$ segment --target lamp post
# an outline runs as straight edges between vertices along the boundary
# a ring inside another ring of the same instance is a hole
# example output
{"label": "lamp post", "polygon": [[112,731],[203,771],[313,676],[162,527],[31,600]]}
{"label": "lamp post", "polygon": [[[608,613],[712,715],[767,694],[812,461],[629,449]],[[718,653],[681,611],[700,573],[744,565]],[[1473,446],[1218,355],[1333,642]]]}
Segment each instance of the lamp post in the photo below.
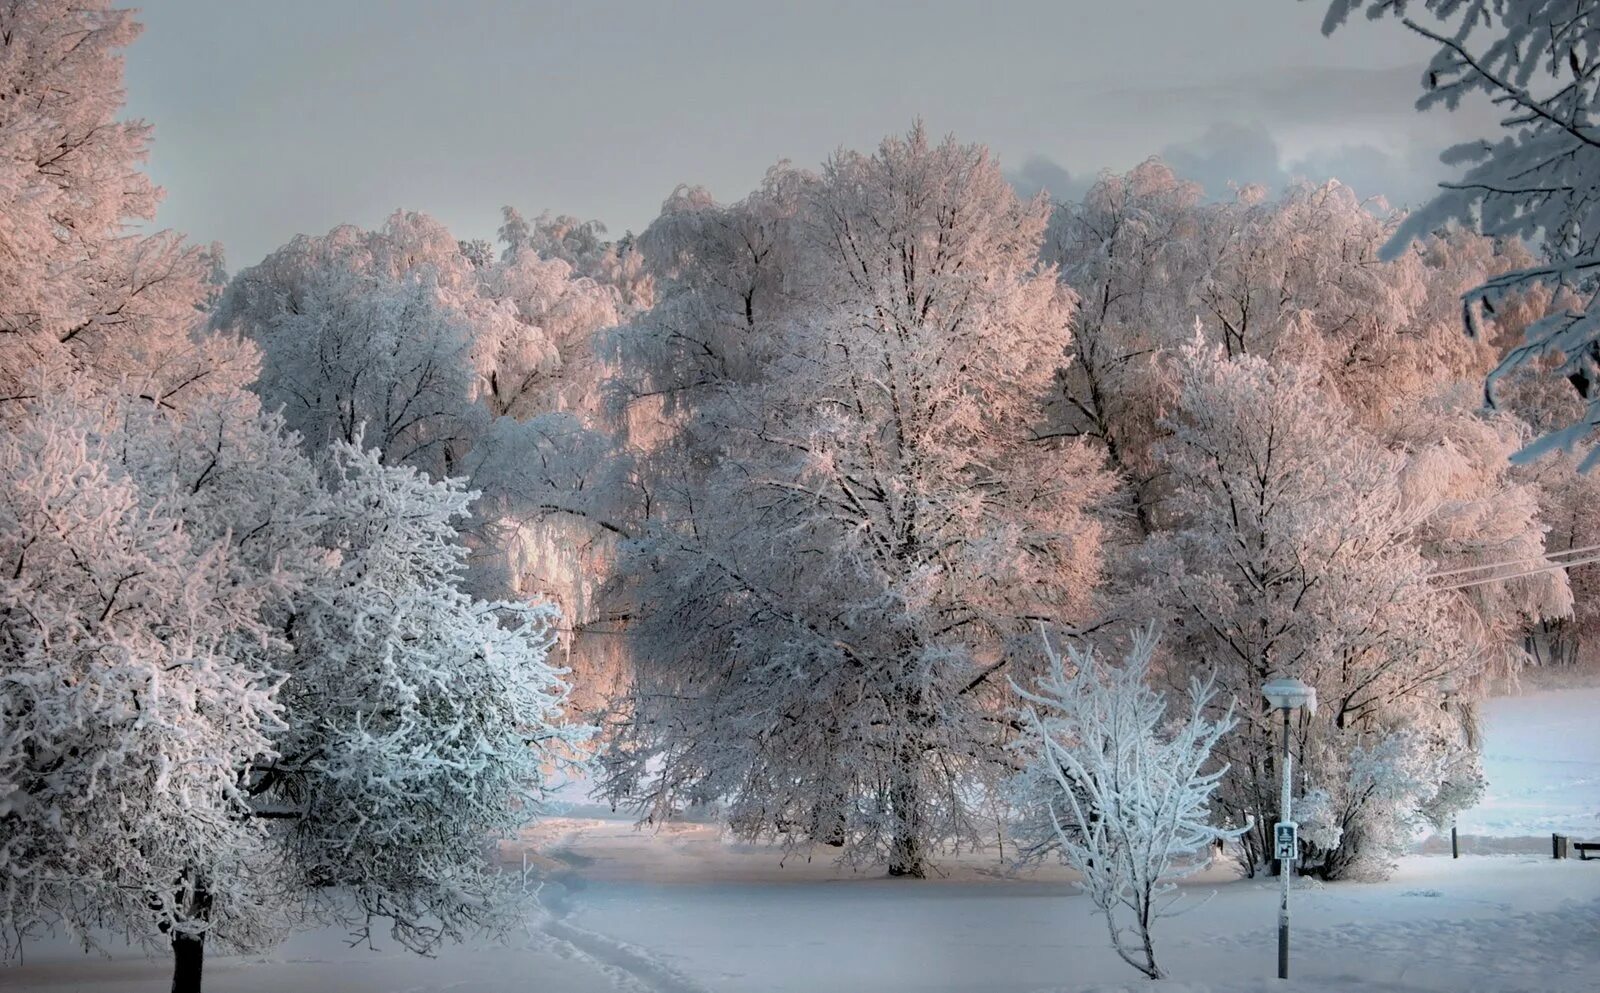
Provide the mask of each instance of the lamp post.
{"label": "lamp post", "polygon": [[1271,680],[1262,686],[1262,692],[1272,709],[1282,711],[1283,768],[1280,805],[1280,819],[1274,826],[1274,854],[1279,859],[1282,884],[1279,914],[1278,959],[1278,979],[1288,979],[1289,908],[1292,866],[1297,856],[1297,825],[1291,819],[1291,778],[1292,756],[1290,740],[1290,712],[1305,707],[1310,714],[1316,711],[1316,688],[1296,679],[1284,677]]}

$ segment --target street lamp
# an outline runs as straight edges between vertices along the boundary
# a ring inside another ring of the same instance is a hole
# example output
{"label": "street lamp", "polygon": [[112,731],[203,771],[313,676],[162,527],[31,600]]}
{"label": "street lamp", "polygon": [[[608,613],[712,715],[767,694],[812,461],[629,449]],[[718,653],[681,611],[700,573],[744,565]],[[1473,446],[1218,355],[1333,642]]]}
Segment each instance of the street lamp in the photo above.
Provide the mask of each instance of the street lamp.
{"label": "street lamp", "polygon": [[1290,741],[1290,713],[1302,707],[1314,714],[1316,706],[1316,688],[1296,679],[1284,677],[1272,680],[1262,685],[1262,693],[1272,708],[1283,712],[1283,744],[1280,819],[1274,826],[1274,854],[1279,859],[1282,884],[1279,915],[1278,978],[1288,979],[1289,906],[1292,865],[1297,856],[1297,825],[1291,819],[1291,777],[1292,755]]}

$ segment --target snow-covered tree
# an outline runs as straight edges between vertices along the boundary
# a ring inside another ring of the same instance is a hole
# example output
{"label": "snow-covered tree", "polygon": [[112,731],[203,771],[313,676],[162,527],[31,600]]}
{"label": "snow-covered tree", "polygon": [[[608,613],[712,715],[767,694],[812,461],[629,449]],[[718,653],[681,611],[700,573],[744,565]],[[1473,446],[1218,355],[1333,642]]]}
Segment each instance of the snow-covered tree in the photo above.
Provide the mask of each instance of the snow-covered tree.
{"label": "snow-covered tree", "polygon": [[[534,816],[543,772],[581,732],[558,723],[565,683],[547,661],[553,609],[478,602],[459,590],[463,556],[453,528],[470,495],[346,445],[334,450],[333,489],[323,490],[292,437],[255,411],[249,395],[181,418],[149,401],[106,399],[82,389],[33,403],[0,439],[0,717],[0,849],[10,870],[0,884],[0,910],[9,936],[55,921],[83,934],[109,923],[146,942],[170,941],[176,954],[178,989],[198,989],[202,947],[260,948],[297,920],[306,900],[338,911],[349,897],[367,914],[387,918],[401,942],[422,951],[471,927],[503,924],[482,844]],[[337,886],[338,898],[316,900],[316,890]]]}
{"label": "snow-covered tree", "polygon": [[617,331],[617,350],[621,373],[613,387],[617,401],[671,417],[720,384],[752,378],[770,361],[771,327],[798,306],[796,218],[804,191],[816,181],[814,176],[781,163],[769,169],[760,188],[736,204],[719,204],[703,188],[679,186],[664,203],[661,214],[639,238],[641,251],[662,282],[657,301],[647,315]]}
{"label": "snow-covered tree", "polygon": [[[1600,500],[1600,474],[1577,472],[1577,458],[1560,452],[1522,470],[1535,483],[1541,501],[1540,518],[1546,528],[1545,552],[1553,555],[1600,546],[1600,522],[1592,511]],[[1565,569],[1573,605],[1571,616],[1540,616],[1530,632],[1528,649],[1532,663],[1543,665],[1593,665],[1600,656],[1600,565],[1589,563]],[[1587,558],[1585,553],[1572,557]]]}
{"label": "snow-covered tree", "polygon": [[30,396],[29,373],[39,369],[91,373],[104,383],[135,375],[135,388],[159,399],[194,388],[212,375],[219,356],[199,357],[188,333],[197,303],[205,298],[206,255],[170,233],[131,235],[126,227],[153,217],[160,193],[139,168],[151,131],[144,123],[114,120],[122,99],[121,50],[140,30],[128,11],[110,9],[104,1],[26,0],[0,9],[0,34],[8,39],[0,56],[0,85],[7,97],[0,119],[0,300],[0,410]]}
{"label": "snow-covered tree", "polygon": [[140,170],[149,128],[114,120],[122,98],[120,49],[138,33],[129,13],[98,3],[23,2],[0,9],[0,88],[7,97],[0,115],[0,270],[0,553],[6,559],[0,593],[0,846],[8,870],[0,887],[0,910],[8,939],[50,922],[79,931],[109,923],[183,950],[205,925],[195,894],[211,879],[222,940],[254,944],[281,922],[280,906],[257,890],[265,830],[249,818],[237,773],[277,731],[274,613],[312,570],[305,513],[317,493],[309,466],[242,388],[257,372],[256,352],[235,341],[196,334],[213,261],[172,234],[134,235],[126,227],[153,215],[159,194]]}
{"label": "snow-covered tree", "polygon": [[557,614],[551,606],[479,602],[460,590],[466,555],[454,529],[473,496],[454,481],[433,482],[413,468],[384,466],[376,450],[361,450],[357,443],[336,442],[330,453],[330,490],[322,537],[339,559],[298,597],[283,626],[292,650],[280,699],[288,728],[274,739],[275,757],[256,764],[249,782],[254,813],[280,821],[295,870],[314,889],[338,888],[326,906],[340,912],[349,898],[369,917],[388,918],[395,939],[419,952],[487,925],[505,926],[503,893],[481,851],[484,840],[508,835],[539,812],[547,766],[583,737],[583,729],[560,720],[566,685],[548,659]]}
{"label": "snow-covered tree", "polygon": [[[1516,577],[1460,589],[1450,611],[1455,624],[1472,638],[1481,661],[1480,675],[1492,678],[1510,677],[1528,661],[1527,632],[1562,623],[1573,614],[1574,598],[1566,576],[1556,571],[1530,573],[1559,545],[1547,531],[1554,504],[1530,472],[1516,470],[1509,458],[1528,441],[1527,427],[1512,414],[1482,411],[1475,385],[1462,380],[1456,387],[1418,400],[1397,402],[1378,439],[1403,457],[1398,479],[1404,505],[1424,511],[1412,535],[1419,549],[1441,575],[1438,585],[1501,576]],[[1471,673],[1461,673],[1458,680],[1468,706],[1486,693],[1487,687],[1475,684]],[[1483,569],[1487,565],[1510,562],[1514,566]]]}
{"label": "snow-covered tree", "polygon": [[[1469,332],[1480,335],[1508,298],[1537,286],[1562,295],[1564,304],[1527,327],[1524,340],[1501,360],[1487,381],[1491,397],[1498,381],[1522,368],[1539,367],[1566,377],[1583,401],[1581,415],[1551,430],[1522,452],[1524,458],[1586,442],[1600,420],[1600,282],[1600,248],[1593,210],[1600,187],[1600,128],[1593,111],[1600,88],[1600,10],[1576,0],[1332,0],[1322,29],[1330,34],[1358,10],[1375,20],[1391,16],[1437,48],[1423,76],[1418,109],[1453,108],[1479,94],[1503,112],[1499,136],[1460,144],[1444,152],[1443,161],[1464,169],[1431,203],[1406,219],[1390,240],[1385,254],[1398,255],[1413,241],[1454,220],[1501,239],[1519,238],[1538,247],[1541,257],[1476,284],[1464,294],[1462,310]],[[1600,449],[1591,449],[1582,464],[1591,465]]]}
{"label": "snow-covered tree", "polygon": [[[1433,570],[1414,537],[1429,508],[1410,505],[1402,491],[1403,456],[1388,451],[1356,427],[1353,416],[1320,386],[1314,370],[1246,355],[1228,359],[1219,348],[1196,342],[1179,356],[1179,400],[1170,420],[1171,437],[1157,448],[1172,478],[1172,527],[1148,538],[1142,553],[1146,582],[1131,608],[1167,619],[1170,646],[1198,672],[1214,674],[1222,694],[1255,702],[1265,680],[1288,673],[1316,686],[1323,705],[1314,718],[1302,714],[1294,744],[1307,791],[1346,781],[1352,756],[1386,747],[1388,739],[1438,720],[1437,681],[1447,674],[1466,682],[1487,664],[1486,652],[1451,614],[1457,594],[1434,593],[1428,578]],[[1229,764],[1217,801],[1235,825],[1254,818],[1256,827],[1243,836],[1248,863],[1265,862],[1278,793],[1273,725],[1264,706],[1241,713],[1239,728],[1223,740],[1219,752]],[[1332,877],[1383,859],[1389,852],[1362,843],[1393,836],[1387,825],[1417,809],[1382,804],[1376,794],[1350,794],[1340,833],[1308,851],[1309,863]],[[1429,755],[1442,756],[1460,744],[1440,740]]]}
{"label": "snow-covered tree", "polygon": [[615,241],[605,241],[606,226],[596,220],[584,221],[572,216],[544,212],[530,224],[515,208],[507,206],[502,209],[504,222],[498,233],[503,248],[502,261],[513,262],[519,256],[530,253],[544,260],[564,262],[575,272],[614,292],[618,304],[631,313],[649,308],[653,302],[654,280],[630,233]]}
{"label": "snow-covered tree", "polygon": [[212,316],[214,327],[248,337],[260,346],[265,360],[258,388],[269,409],[281,407],[290,427],[313,449],[362,435],[392,463],[415,464],[438,475],[452,471],[481,428],[482,414],[471,401],[473,374],[470,356],[473,328],[447,296],[474,278],[454,241],[443,228],[415,215],[396,214],[380,233],[343,225],[320,239],[302,236],[234,278]]}
{"label": "snow-covered tree", "polygon": [[[174,949],[176,991],[198,991],[204,944],[259,949],[299,919],[314,888],[336,883],[356,893],[361,909],[389,917],[405,943],[420,948],[489,919],[483,838],[533,811],[541,763],[556,760],[569,731],[549,726],[562,697],[559,673],[546,666],[550,609],[480,603],[460,591],[461,549],[443,544],[468,499],[458,484],[427,483],[411,469],[380,466],[376,455],[339,450],[331,491],[293,433],[248,390],[262,363],[255,344],[200,328],[220,263],[169,235],[130,236],[123,223],[149,216],[157,196],[137,167],[148,129],[114,121],[121,90],[118,51],[137,31],[127,15],[100,5],[21,2],[0,9],[0,243],[0,620],[0,929],[8,940],[61,924],[90,942],[101,927]],[[401,217],[372,270],[402,272],[439,240],[428,226]],[[425,855],[421,873],[374,854],[384,837]]]}
{"label": "snow-covered tree", "polygon": [[351,440],[359,428],[391,463],[408,463],[433,472],[456,470],[483,435],[491,418],[506,415],[519,420],[558,410],[594,416],[600,409],[598,385],[605,376],[594,335],[621,319],[618,292],[576,272],[570,262],[526,249],[495,263],[473,255],[442,226],[425,214],[400,211],[375,232],[344,225],[320,237],[301,236],[233,279],[212,317],[213,326],[249,337],[261,345],[266,364],[259,388],[271,406],[283,405],[290,424],[315,447],[332,439]]}
{"label": "snow-covered tree", "polygon": [[1113,466],[1129,479],[1138,533],[1153,530],[1163,482],[1150,447],[1163,434],[1157,422],[1172,402],[1172,377],[1164,371],[1162,356],[1180,350],[1195,327],[1226,352],[1313,365],[1368,427],[1379,426],[1424,395],[1488,368],[1493,356],[1486,344],[1463,349],[1456,327],[1457,293],[1501,264],[1488,240],[1453,231],[1388,264],[1376,256],[1397,222],[1340,184],[1294,185],[1274,199],[1251,187],[1225,202],[1202,202],[1197,188],[1154,159],[1121,176],[1104,175],[1080,203],[1062,206],[1053,220],[1045,252],[1084,299],[1074,336],[1075,362],[1063,371],[1048,436],[1083,436],[1099,441]]}
{"label": "snow-covered tree", "polygon": [[[568,261],[543,255],[522,236],[521,248],[500,260],[461,243],[428,215],[401,211],[372,232],[345,225],[319,237],[300,237],[233,279],[213,317],[214,327],[243,334],[262,346],[266,367],[258,388],[270,406],[283,405],[287,419],[313,449],[332,439],[351,440],[359,432],[393,464],[411,464],[435,476],[463,476],[480,493],[472,520],[460,522],[472,548],[470,589],[491,599],[524,594],[554,596],[576,635],[601,615],[594,593],[609,573],[610,541],[593,523],[567,511],[583,503],[568,487],[597,469],[608,423],[600,385],[611,371],[596,336],[621,318],[619,291],[576,272]],[[578,645],[577,665],[615,669],[611,637],[594,647]]]}
{"label": "snow-covered tree", "polygon": [[598,330],[616,325],[622,317],[618,295],[594,280],[579,275],[567,261],[522,250],[484,273],[480,295],[507,307],[512,320],[478,321],[473,346],[483,397],[493,413],[523,419],[548,411],[567,411],[595,417],[602,410],[600,386],[607,374],[594,338]]}
{"label": "snow-covered tree", "polygon": [[1087,510],[1110,489],[1096,457],[1074,444],[1044,458],[1028,439],[1069,339],[1071,297],[1035,259],[1047,214],[1043,202],[1021,204],[982,147],[929,140],[920,127],[868,154],[841,151],[814,177],[777,169],[746,205],[675,204],[643,241],[674,245],[675,270],[654,313],[636,323],[631,354],[657,358],[650,374],[683,405],[678,432],[645,460],[652,517],[632,542],[629,569],[638,608],[629,633],[638,668],[625,719],[609,757],[611,795],[662,813],[684,804],[722,802],[740,833],[837,844],[858,861],[887,861],[891,874],[921,876],[936,846],[974,836],[975,787],[1004,771],[1003,678],[1037,619],[1069,624],[1085,616],[1099,575],[1099,528]]}
{"label": "snow-covered tree", "polygon": [[1148,685],[1155,630],[1149,627],[1135,633],[1123,666],[1105,666],[1091,649],[1067,649],[1073,671],[1069,675],[1060,657],[1047,643],[1048,668],[1032,689],[1015,687],[1023,701],[1024,747],[1031,752],[1021,803],[1045,808],[1060,858],[1080,874],[1080,885],[1106,919],[1113,948],[1124,961],[1154,980],[1165,976],[1155,957],[1152,928],[1160,918],[1174,915],[1180,898],[1175,880],[1205,867],[1215,841],[1239,835],[1211,823],[1210,800],[1226,770],[1210,761],[1215,746],[1235,726],[1232,701],[1216,712],[1214,682],[1190,680],[1186,710],[1169,716],[1167,699]]}
{"label": "snow-covered tree", "polygon": [[1050,405],[1051,424],[1041,440],[1060,437],[1094,439],[1105,449],[1108,465],[1127,479],[1134,529],[1141,536],[1157,526],[1151,515],[1160,471],[1151,458],[1151,446],[1159,434],[1158,421],[1171,399],[1171,381],[1158,370],[1161,350],[1179,344],[1197,312],[1188,290],[1204,246],[1200,237],[1203,225],[1199,187],[1178,178],[1166,165],[1151,159],[1122,176],[1107,174],[1089,190],[1082,202],[1063,205],[1052,216],[1044,248],[1044,258],[1060,267],[1061,278],[1083,296],[1074,321],[1071,362],[1058,373],[1059,385]]}
{"label": "snow-covered tree", "polygon": [[[1161,518],[1174,481],[1154,455],[1178,379],[1169,368],[1193,329],[1229,355],[1254,355],[1274,364],[1293,363],[1315,371],[1316,388],[1331,394],[1352,414],[1354,429],[1404,458],[1405,500],[1425,517],[1416,530],[1424,554],[1441,570],[1539,555],[1538,490],[1513,474],[1504,457],[1522,444],[1514,418],[1482,415],[1472,394],[1458,384],[1484,376],[1496,360],[1492,342],[1463,342],[1459,330],[1460,292],[1529,259],[1519,244],[1500,244],[1458,228],[1445,229],[1387,263],[1377,256],[1401,220],[1337,183],[1292,186],[1275,199],[1247,187],[1229,201],[1207,203],[1160,162],[1149,161],[1124,176],[1105,175],[1081,203],[1058,209],[1046,250],[1085,298],[1074,336],[1077,361],[1062,374],[1048,435],[1081,435],[1095,440],[1130,484],[1129,536],[1139,538],[1172,523]],[[1455,605],[1461,625],[1481,633],[1502,674],[1521,663],[1523,628],[1560,618],[1570,607],[1563,584],[1548,577],[1479,588]],[[1520,298],[1515,309],[1518,321],[1532,320],[1539,302]]]}
{"label": "snow-covered tree", "polygon": [[80,933],[109,922],[145,940],[170,940],[184,972],[205,931],[236,947],[259,946],[283,926],[285,907],[262,881],[274,871],[267,828],[255,819],[240,773],[259,756],[271,753],[285,716],[275,698],[283,640],[275,625],[317,564],[308,555],[315,480],[289,440],[259,420],[248,398],[181,418],[148,400],[97,397],[90,388],[58,388],[0,433],[0,557],[0,794],[0,846],[9,870],[0,884],[0,909],[8,935],[24,933],[36,922],[60,922]]}

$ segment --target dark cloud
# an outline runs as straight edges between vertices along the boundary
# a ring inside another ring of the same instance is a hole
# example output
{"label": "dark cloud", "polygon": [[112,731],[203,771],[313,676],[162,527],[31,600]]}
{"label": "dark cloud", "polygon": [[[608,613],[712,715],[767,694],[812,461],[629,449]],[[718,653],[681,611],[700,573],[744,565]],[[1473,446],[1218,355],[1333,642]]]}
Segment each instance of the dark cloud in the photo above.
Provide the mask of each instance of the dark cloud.
{"label": "dark cloud", "polygon": [[1062,202],[1080,199],[1093,183],[1093,177],[1081,178],[1072,176],[1067,169],[1052,159],[1038,154],[1028,158],[1019,169],[1006,171],[1006,177],[1021,198],[1030,198],[1044,191],[1055,201]]}
{"label": "dark cloud", "polygon": [[1161,149],[1159,154],[1178,174],[1200,184],[1210,198],[1227,198],[1234,187],[1258,184],[1274,190],[1281,189],[1290,177],[1282,168],[1279,144],[1263,126],[1221,122],[1211,125],[1199,138],[1189,142],[1170,144]]}
{"label": "dark cloud", "polygon": [[[1438,161],[1438,150],[1425,139],[1412,139],[1402,151],[1390,151],[1372,143],[1354,142],[1318,147],[1291,159],[1271,130],[1260,123],[1216,122],[1195,139],[1167,144],[1157,154],[1181,176],[1200,184],[1210,199],[1227,199],[1240,187],[1257,183],[1276,193],[1296,179],[1319,183],[1336,178],[1364,198],[1381,198],[1392,207],[1417,207],[1431,198],[1449,170]],[[1047,156],[1035,155],[1006,176],[1021,195],[1030,196],[1045,188],[1057,200],[1079,200],[1094,180],[1085,174],[1075,175]]]}

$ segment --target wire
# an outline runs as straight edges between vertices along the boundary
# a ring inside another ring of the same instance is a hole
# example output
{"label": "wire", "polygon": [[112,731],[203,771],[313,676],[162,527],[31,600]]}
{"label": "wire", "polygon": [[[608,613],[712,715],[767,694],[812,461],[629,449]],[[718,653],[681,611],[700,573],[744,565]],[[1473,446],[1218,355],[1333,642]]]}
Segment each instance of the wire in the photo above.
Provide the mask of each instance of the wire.
{"label": "wire", "polygon": [[1572,548],[1516,559],[1439,571],[1429,574],[1428,578],[1438,578],[1465,573],[1482,571],[1518,565],[1530,562],[1552,561],[1585,553],[1600,551],[1600,544]]}
{"label": "wire", "polygon": [[1600,554],[1583,558],[1550,563],[1543,567],[1501,576],[1482,577],[1444,586],[1432,587],[1436,591],[1441,592],[1457,590],[1531,576],[1547,572],[1600,562]]}

